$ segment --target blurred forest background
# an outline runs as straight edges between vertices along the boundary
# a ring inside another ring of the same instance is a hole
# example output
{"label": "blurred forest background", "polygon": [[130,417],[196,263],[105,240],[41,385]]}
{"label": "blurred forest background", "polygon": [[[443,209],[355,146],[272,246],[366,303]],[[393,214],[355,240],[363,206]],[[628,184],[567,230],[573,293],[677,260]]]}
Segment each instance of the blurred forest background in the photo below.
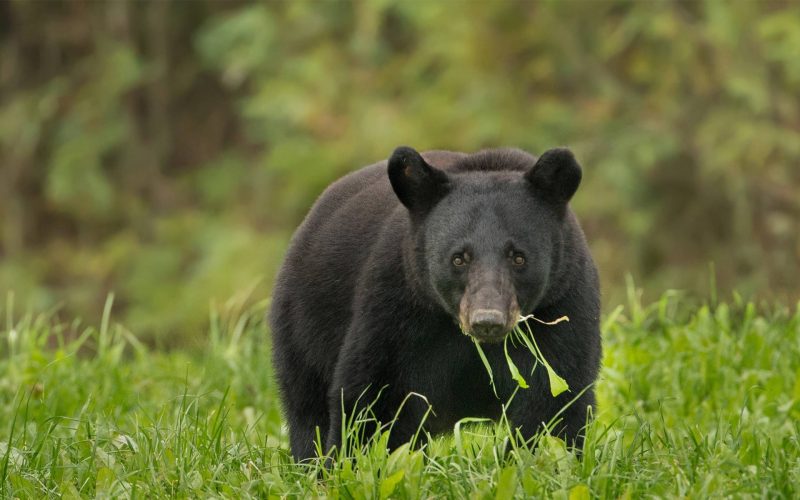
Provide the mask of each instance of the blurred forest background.
{"label": "blurred forest background", "polygon": [[601,272],[607,308],[623,300],[626,273],[654,297],[670,287],[708,295],[713,262],[718,290],[790,302],[800,295],[800,3],[759,1],[406,2],[379,0],[350,2],[82,1],[56,2],[0,1],[0,293],[14,292],[17,310],[58,308],[67,319],[77,315],[95,322],[110,291],[116,293],[115,316],[138,335],[163,345],[182,345],[203,338],[210,304],[242,293],[254,300],[265,298],[292,231],[325,185],[347,172],[387,157],[396,145],[469,151],[498,146],[518,146],[536,154],[559,144],[573,148],[585,168],[585,181],[572,205],[583,222]]}

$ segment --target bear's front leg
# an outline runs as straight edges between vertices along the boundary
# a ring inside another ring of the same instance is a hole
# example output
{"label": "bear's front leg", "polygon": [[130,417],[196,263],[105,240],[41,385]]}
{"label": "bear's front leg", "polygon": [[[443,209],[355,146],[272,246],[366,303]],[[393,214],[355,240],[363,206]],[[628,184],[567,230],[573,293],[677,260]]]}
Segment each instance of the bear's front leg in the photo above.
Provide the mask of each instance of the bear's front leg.
{"label": "bear's front leg", "polygon": [[330,453],[334,447],[342,454],[343,436],[357,428],[358,432],[348,436],[362,442],[372,436],[376,429],[376,417],[381,417],[383,403],[379,397],[387,386],[385,374],[388,362],[385,345],[380,345],[367,328],[355,326],[349,330],[338,356],[332,383],[328,392],[329,426],[325,438],[325,452]]}
{"label": "bear's front leg", "polygon": [[379,424],[381,432],[390,428],[388,447],[393,449],[413,439],[424,440],[425,436],[420,427],[429,409],[428,403],[421,398],[409,395],[402,377],[402,371],[397,368],[395,361],[403,356],[390,346],[386,335],[371,335],[362,330],[348,335],[340,353],[328,397],[330,421],[328,431],[325,437],[325,449],[328,454],[335,447],[342,454],[343,448],[343,437],[347,437],[346,449],[354,444],[361,446],[376,434]]}
{"label": "bear's front leg", "polygon": [[[388,449],[393,450],[402,445],[413,440],[417,447],[427,441],[427,436],[422,426],[426,411],[427,403],[416,400],[412,395],[406,401],[396,396],[388,385],[384,385],[381,390],[377,385],[346,385],[340,391],[338,397],[332,393],[330,399],[330,412],[331,418],[326,440],[326,449],[329,454],[335,447],[341,453],[345,449],[366,444],[376,434],[379,425],[381,432],[389,429]],[[346,447],[342,445],[345,435],[347,439]]]}
{"label": "bear's front leg", "polygon": [[380,392],[378,387],[367,381],[343,376],[334,380],[329,397],[329,406],[330,424],[325,439],[325,449],[328,454],[335,448],[339,454],[343,453],[343,442],[347,439],[346,446],[363,443],[376,433],[377,417],[375,412]]}

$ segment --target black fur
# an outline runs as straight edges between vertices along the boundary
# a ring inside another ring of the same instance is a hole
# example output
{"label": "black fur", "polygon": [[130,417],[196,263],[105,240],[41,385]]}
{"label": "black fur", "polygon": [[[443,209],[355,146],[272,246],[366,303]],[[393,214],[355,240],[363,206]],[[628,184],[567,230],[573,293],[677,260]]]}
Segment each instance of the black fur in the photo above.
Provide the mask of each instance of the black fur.
{"label": "black fur", "polygon": [[[525,348],[510,348],[511,356],[532,387],[518,392],[507,412],[514,426],[530,437],[584,389],[583,395],[561,414],[556,432],[579,446],[588,406],[595,403],[593,386],[600,364],[599,297],[597,273],[578,222],[566,204],[580,183],[581,171],[571,152],[561,149],[546,151],[539,160],[520,150],[488,150],[470,155],[439,151],[420,154],[408,147],[398,148],[388,161],[365,167],[335,182],[324,192],[294,236],[276,283],[270,317],[273,334],[274,361],[289,426],[292,453],[297,460],[313,457],[317,425],[327,449],[340,444],[342,405],[349,412],[377,398],[373,411],[383,424],[391,421],[404,398],[411,392],[424,395],[433,408],[423,427],[433,434],[450,430],[463,417],[496,417],[516,386],[507,369],[501,336],[521,312],[549,321],[567,314],[569,321],[553,326],[531,323],[539,347],[554,369],[568,381],[571,391],[552,398],[545,370],[539,366],[531,376],[533,358]],[[409,398],[391,432],[391,448],[411,439],[428,407],[421,398]],[[493,395],[485,369],[470,338],[462,334],[462,329],[478,337],[492,366],[500,400]]]}

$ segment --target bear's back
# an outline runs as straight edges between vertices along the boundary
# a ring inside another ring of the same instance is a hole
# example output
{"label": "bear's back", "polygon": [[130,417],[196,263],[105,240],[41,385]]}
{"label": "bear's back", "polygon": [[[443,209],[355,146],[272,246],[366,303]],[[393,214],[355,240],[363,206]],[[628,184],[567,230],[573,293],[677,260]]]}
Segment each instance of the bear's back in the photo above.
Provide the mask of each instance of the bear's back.
{"label": "bear's back", "polygon": [[[387,161],[385,160],[347,174],[333,183],[320,195],[298,231],[298,236],[304,232],[315,232],[331,220],[341,219],[336,227],[341,231],[348,223],[358,223],[363,216],[369,219],[385,217],[400,205],[390,186],[387,173]],[[421,153],[424,159],[435,168],[454,173],[505,171],[525,171],[535,163],[535,158],[521,149],[486,149],[472,154],[440,150],[434,150]],[[317,234],[314,239],[324,239],[322,234]]]}

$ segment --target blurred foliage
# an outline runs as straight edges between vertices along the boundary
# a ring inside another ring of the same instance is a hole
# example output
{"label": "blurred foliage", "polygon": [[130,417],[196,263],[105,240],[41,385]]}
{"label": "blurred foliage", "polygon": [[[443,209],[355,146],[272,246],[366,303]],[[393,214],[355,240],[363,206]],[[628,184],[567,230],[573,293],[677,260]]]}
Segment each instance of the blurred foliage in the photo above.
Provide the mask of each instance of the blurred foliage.
{"label": "blurred foliage", "polygon": [[536,153],[559,144],[573,147],[585,167],[585,183],[574,202],[600,267],[608,303],[618,303],[627,271],[648,289],[680,288],[707,293],[712,262],[719,290],[796,300],[800,291],[800,7],[790,2],[401,2],[382,0],[351,2],[24,2],[0,2],[0,291],[11,290],[34,308],[60,306],[69,312],[97,317],[109,291],[116,291],[118,312],[127,326],[165,345],[185,342],[201,330],[209,302],[255,286],[254,297],[265,296],[290,235],[322,188],[345,172],[386,157],[396,145],[468,151],[511,144]]}

